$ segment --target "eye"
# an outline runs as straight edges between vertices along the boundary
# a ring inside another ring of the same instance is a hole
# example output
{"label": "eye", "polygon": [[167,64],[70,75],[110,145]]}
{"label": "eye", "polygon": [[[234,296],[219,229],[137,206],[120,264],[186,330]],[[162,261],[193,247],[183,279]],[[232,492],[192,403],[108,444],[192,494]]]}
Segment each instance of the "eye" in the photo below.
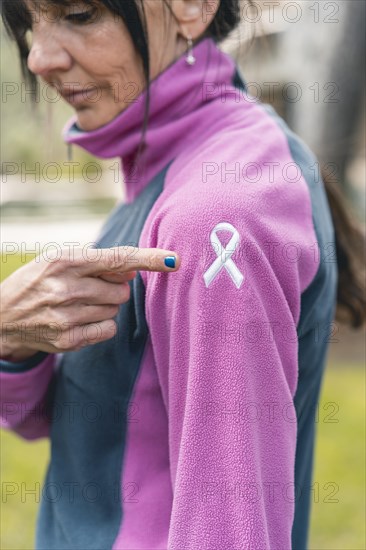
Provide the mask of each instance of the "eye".
{"label": "eye", "polygon": [[92,8],[92,9],[81,11],[68,13],[65,17],[66,20],[77,24],[82,24],[94,21],[96,18],[96,14],[97,10],[96,8]]}

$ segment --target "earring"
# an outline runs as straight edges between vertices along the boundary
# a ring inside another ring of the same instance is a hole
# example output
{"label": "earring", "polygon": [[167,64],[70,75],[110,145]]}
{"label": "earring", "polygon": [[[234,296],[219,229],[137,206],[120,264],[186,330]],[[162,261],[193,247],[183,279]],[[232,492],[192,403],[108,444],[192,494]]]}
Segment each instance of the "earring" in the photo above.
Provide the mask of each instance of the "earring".
{"label": "earring", "polygon": [[196,60],[195,56],[193,54],[193,41],[191,36],[190,34],[187,38],[187,46],[186,61],[187,65],[191,66],[195,64]]}

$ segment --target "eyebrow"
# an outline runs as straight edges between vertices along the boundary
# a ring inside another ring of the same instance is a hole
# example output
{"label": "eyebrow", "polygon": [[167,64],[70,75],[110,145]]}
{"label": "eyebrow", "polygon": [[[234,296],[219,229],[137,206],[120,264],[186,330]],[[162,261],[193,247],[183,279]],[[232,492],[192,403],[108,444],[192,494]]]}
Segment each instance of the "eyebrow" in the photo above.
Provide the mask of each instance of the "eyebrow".
{"label": "eyebrow", "polygon": [[41,12],[45,12],[49,11],[53,9],[61,9],[65,7],[69,7],[74,4],[89,4],[88,0],[23,0],[24,5],[30,14],[33,12],[39,13]]}

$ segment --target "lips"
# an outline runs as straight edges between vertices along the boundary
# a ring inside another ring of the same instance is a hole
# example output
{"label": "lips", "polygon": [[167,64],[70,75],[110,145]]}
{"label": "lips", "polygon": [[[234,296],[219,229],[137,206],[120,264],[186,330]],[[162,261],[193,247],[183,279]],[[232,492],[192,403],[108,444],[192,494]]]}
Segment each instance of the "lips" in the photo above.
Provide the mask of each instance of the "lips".
{"label": "lips", "polygon": [[71,88],[67,89],[63,88],[59,90],[62,97],[71,105],[75,106],[87,103],[95,103],[101,95],[101,90],[95,87],[87,87],[85,88]]}
{"label": "lips", "polygon": [[77,105],[83,103],[87,101],[86,93],[83,91],[73,91],[73,92],[66,94],[61,94],[64,99],[69,103],[72,105]]}

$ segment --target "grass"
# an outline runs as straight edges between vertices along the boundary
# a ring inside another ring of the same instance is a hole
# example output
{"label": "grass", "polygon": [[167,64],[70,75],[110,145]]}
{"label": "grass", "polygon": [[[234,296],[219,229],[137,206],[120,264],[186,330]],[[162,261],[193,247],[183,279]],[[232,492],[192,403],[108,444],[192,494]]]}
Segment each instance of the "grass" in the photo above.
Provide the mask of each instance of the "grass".
{"label": "grass", "polygon": [[[317,427],[317,439],[314,474],[315,497],[313,498],[309,550],[362,550],[366,548],[365,531],[365,404],[364,396],[365,382],[365,370],[363,365],[328,365],[323,384]],[[45,439],[32,442],[28,442],[9,432],[2,431],[0,440],[1,444],[1,466],[2,510],[0,518],[1,535],[0,546],[1,550],[32,550],[34,543],[35,525],[40,493],[47,463],[49,459],[49,442]],[[2,280],[20,265],[20,257],[11,256],[0,262]]]}
{"label": "grass", "polygon": [[[319,494],[317,500],[313,498],[309,549],[314,550],[322,549],[343,550],[362,550],[366,548],[365,525],[365,377],[365,365],[355,366],[340,365],[334,366],[328,365],[325,376],[319,411],[319,418],[314,474],[314,484]],[[338,420],[338,422],[329,422],[329,420]]]}

